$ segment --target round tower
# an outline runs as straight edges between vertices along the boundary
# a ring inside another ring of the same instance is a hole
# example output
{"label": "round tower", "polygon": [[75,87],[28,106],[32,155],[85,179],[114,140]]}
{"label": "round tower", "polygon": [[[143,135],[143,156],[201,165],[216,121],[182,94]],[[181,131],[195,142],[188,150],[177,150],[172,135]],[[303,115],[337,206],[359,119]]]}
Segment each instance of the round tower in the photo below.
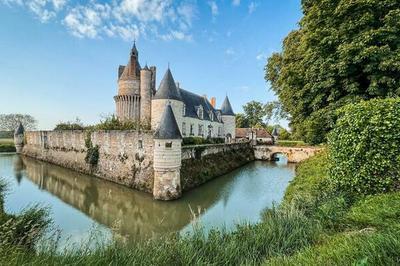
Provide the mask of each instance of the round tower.
{"label": "round tower", "polygon": [[236,135],[235,137],[236,129],[236,122],[235,115],[233,111],[232,107],[228,98],[228,96],[226,96],[221,108],[221,117],[224,124],[224,133],[227,144],[228,143],[235,141]]}
{"label": "round tower", "polygon": [[166,104],[170,105],[173,111],[179,130],[181,131],[183,115],[183,110],[184,106],[180,92],[177,87],[171,72],[169,68],[168,68],[160,84],[159,88],[154,96],[152,100],[151,117],[151,127],[154,131],[157,128],[162,120],[161,117]]}
{"label": "round tower", "polygon": [[118,85],[118,95],[114,97],[116,105],[116,114],[119,119],[124,120],[139,120],[140,104],[140,70],[141,70],[139,62],[138,63],[139,54],[135,43],[131,50],[129,62],[126,66],[120,66],[119,70]]}
{"label": "round tower", "polygon": [[154,156],[153,160],[154,174],[154,178],[153,197],[158,200],[172,200],[181,197],[182,192],[180,175],[181,161],[181,147],[182,137],[172,109],[171,105],[167,104],[164,108],[161,119],[161,121],[156,130],[154,136]]}
{"label": "round tower", "polygon": [[146,66],[140,72],[140,95],[141,99],[140,104],[140,119],[143,123],[150,124],[151,120],[151,109],[152,87],[152,71]]}
{"label": "round tower", "polygon": [[25,131],[23,126],[21,122],[20,122],[17,128],[14,133],[14,140],[16,151],[17,153],[21,153],[24,145],[24,131]]}

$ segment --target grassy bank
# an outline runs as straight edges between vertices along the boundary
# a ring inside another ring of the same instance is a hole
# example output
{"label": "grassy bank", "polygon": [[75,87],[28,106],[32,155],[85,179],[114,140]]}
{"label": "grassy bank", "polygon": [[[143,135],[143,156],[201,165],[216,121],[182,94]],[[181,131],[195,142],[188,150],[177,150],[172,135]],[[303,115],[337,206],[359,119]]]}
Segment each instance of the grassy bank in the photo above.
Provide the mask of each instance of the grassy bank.
{"label": "grassy bank", "polygon": [[[194,234],[182,236],[172,235],[139,243],[124,243],[115,242],[107,245],[98,244],[96,249],[89,249],[87,244],[75,249],[57,252],[56,241],[35,253],[21,245],[15,245],[16,241],[10,241],[0,245],[0,261],[10,265],[192,265],[236,265],[240,264],[293,265],[393,265],[400,264],[400,193],[395,193],[358,197],[350,197],[334,190],[329,184],[327,176],[327,157],[324,152],[298,165],[297,174],[287,190],[284,201],[281,206],[265,211],[261,222],[254,225],[239,224],[233,232],[214,230],[207,235],[201,230],[197,230]],[[36,221],[43,221],[43,216],[38,215],[36,210],[31,222],[23,221],[29,224],[43,224]],[[4,218],[0,228],[6,228]],[[0,239],[4,239],[1,229]]]}
{"label": "grassy bank", "polygon": [[15,152],[15,147],[13,139],[0,139],[0,152]]}

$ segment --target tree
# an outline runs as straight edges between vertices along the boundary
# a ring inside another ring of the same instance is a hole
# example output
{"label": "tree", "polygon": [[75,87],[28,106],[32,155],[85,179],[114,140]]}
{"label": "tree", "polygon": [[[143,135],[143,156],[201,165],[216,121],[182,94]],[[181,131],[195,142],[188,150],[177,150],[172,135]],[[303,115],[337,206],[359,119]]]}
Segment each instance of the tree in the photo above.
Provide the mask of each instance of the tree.
{"label": "tree", "polygon": [[36,129],[37,122],[35,118],[30,115],[24,114],[0,114],[0,130],[5,131],[14,131],[18,126],[20,122],[23,124],[24,128],[28,130],[32,130]]}
{"label": "tree", "polygon": [[243,106],[243,107],[245,114],[245,118],[248,122],[249,127],[254,127],[258,124],[264,125],[264,118],[266,115],[265,108],[263,104],[259,102],[255,101],[251,101]]}
{"label": "tree", "polygon": [[317,1],[303,0],[302,4],[304,16],[300,22],[300,29],[292,32],[284,40],[282,52],[273,54],[269,59],[265,69],[266,73],[266,79],[271,82],[271,88],[277,94],[285,112],[289,113],[291,120],[291,126],[295,135],[300,136],[308,143],[325,142],[327,133],[331,130],[336,120],[336,110],[349,103],[354,103],[364,99],[388,97],[395,97],[400,95],[400,21],[400,1],[396,0],[325,0]]}
{"label": "tree", "polygon": [[236,127],[239,128],[247,128],[249,127],[249,123],[244,114],[239,113],[235,115],[236,123]]}

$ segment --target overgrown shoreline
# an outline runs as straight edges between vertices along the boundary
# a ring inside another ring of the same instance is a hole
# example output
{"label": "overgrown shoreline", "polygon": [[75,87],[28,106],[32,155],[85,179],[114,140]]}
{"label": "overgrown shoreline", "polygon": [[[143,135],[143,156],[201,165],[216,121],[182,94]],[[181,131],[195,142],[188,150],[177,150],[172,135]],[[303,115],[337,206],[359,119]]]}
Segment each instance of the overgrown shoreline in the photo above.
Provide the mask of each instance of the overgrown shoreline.
{"label": "overgrown shoreline", "polygon": [[[97,249],[91,251],[85,245],[77,249],[58,252],[54,246],[35,253],[24,247],[7,244],[0,245],[0,261],[13,265],[110,265],[187,265],[254,264],[277,265],[298,265],[321,264],[346,265],[351,264],[392,265],[400,263],[400,212],[396,206],[400,206],[400,192],[347,199],[345,195],[336,192],[331,194],[329,186],[326,186],[327,157],[324,152],[302,163],[297,168],[296,177],[287,189],[284,201],[279,207],[265,211],[261,223],[253,225],[240,224],[233,232],[214,230],[207,235],[200,229],[193,234],[184,236],[173,235],[140,243],[123,244],[116,242],[106,246],[99,244]],[[43,220],[43,216],[38,216],[34,219]]]}

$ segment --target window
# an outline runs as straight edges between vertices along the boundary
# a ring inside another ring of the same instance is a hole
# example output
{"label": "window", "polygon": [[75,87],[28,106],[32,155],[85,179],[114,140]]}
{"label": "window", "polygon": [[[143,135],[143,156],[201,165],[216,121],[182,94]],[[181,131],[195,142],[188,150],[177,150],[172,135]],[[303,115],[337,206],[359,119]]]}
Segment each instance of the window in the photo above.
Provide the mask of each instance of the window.
{"label": "window", "polygon": [[203,119],[203,107],[201,106],[199,106],[197,112],[199,118],[202,119]]}
{"label": "window", "polygon": [[183,103],[182,116],[185,116],[186,114],[186,105],[184,104]]}
{"label": "window", "polygon": [[199,125],[198,128],[198,134],[199,136],[203,136],[203,125]]}
{"label": "window", "polygon": [[210,111],[209,116],[210,116],[210,120],[213,121],[214,119],[214,115],[212,111]]}
{"label": "window", "polygon": [[222,127],[218,127],[218,136],[222,136]]}
{"label": "window", "polygon": [[138,140],[138,149],[142,149],[143,147],[143,141],[142,140]]}
{"label": "window", "polygon": [[190,127],[190,135],[193,136],[194,134],[194,124],[191,124]]}
{"label": "window", "polygon": [[166,148],[172,148],[172,142],[166,142],[165,145]]}
{"label": "window", "polygon": [[220,123],[221,121],[221,113],[219,112],[217,112],[217,118]]}
{"label": "window", "polygon": [[182,124],[182,135],[185,136],[186,136],[186,124],[184,121]]}

